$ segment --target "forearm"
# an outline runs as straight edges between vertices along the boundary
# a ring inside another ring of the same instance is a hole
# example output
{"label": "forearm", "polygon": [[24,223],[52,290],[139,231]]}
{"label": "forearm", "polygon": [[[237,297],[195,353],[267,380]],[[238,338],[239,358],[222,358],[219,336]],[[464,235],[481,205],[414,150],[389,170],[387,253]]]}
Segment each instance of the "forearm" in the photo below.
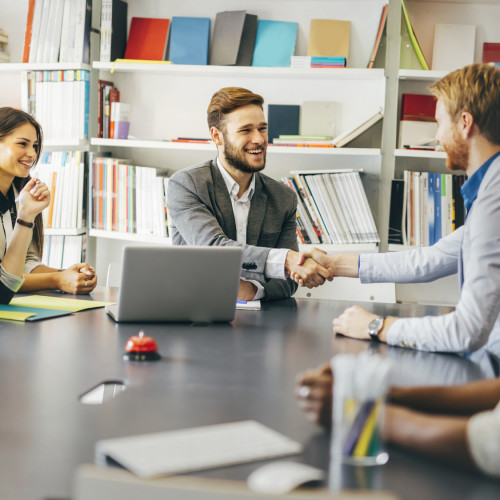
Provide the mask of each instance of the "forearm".
{"label": "forearm", "polygon": [[494,408],[500,399],[500,379],[488,379],[457,386],[427,387],[392,387],[388,398],[391,403],[424,412],[438,414],[448,414],[470,416],[476,413]]}
{"label": "forearm", "polygon": [[386,409],[383,433],[386,442],[414,452],[469,469],[476,467],[468,447],[466,433],[468,419],[464,417],[456,417],[428,415],[397,406],[388,405]]}
{"label": "forearm", "polygon": [[59,289],[59,279],[58,270],[41,265],[36,267],[32,272],[24,275],[24,282],[19,291],[26,292],[41,290]]}
{"label": "forearm", "polygon": [[346,277],[359,277],[358,267],[359,255],[355,254],[334,254],[329,256],[329,258],[331,263],[329,267],[333,272],[335,276]]}
{"label": "forearm", "polygon": [[27,251],[32,239],[32,229],[21,225],[16,224],[13,233],[12,238],[8,245],[6,253],[2,261],[2,265],[6,271],[16,276],[22,277],[26,258]]}

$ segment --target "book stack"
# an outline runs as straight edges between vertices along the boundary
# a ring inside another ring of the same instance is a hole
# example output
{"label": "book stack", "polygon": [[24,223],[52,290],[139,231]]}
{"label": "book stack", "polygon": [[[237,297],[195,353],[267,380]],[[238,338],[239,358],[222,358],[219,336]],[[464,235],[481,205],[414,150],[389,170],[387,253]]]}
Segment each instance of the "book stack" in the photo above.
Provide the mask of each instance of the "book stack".
{"label": "book stack", "polygon": [[409,149],[423,149],[434,150],[439,149],[435,139],[437,128],[437,124],[435,118],[436,100],[434,96],[430,95],[414,94],[403,94],[402,97],[400,117],[398,147]]}
{"label": "book stack", "polygon": [[22,73],[21,106],[23,110],[35,116],[42,126],[44,131],[45,144],[57,144],[78,145],[88,139],[88,126],[90,83],[90,72],[85,70],[63,70],[59,71],[30,71]]}
{"label": "book stack", "polygon": [[278,139],[273,139],[272,145],[291,147],[334,147],[333,142],[333,136],[318,136],[296,135],[286,135],[280,134]]}
{"label": "book stack", "polygon": [[347,63],[346,57],[306,56],[292,56],[290,64],[290,67],[295,68],[345,68]]}
{"label": "book stack", "polygon": [[8,51],[8,36],[1,28],[0,31],[0,63],[5,62],[9,62],[10,60],[10,55]]}
{"label": "book stack", "polygon": [[86,226],[86,180],[85,153],[78,151],[70,152],[50,152],[42,153],[37,168],[37,175],[47,186],[51,194],[50,204],[43,212],[44,227],[48,228],[61,229],[78,229]]}
{"label": "book stack", "polygon": [[56,62],[75,63],[90,63],[90,37],[92,6],[91,0],[29,0],[23,56],[23,62],[38,63]]}
{"label": "book stack", "polygon": [[292,176],[288,178],[283,178],[282,182],[295,191],[298,199],[297,216],[297,236],[300,243],[313,244],[333,244],[376,243],[380,241],[374,221],[358,171],[324,171],[312,172],[302,171],[300,172],[291,172]]}
{"label": "book stack", "polygon": [[434,245],[440,238],[449,234],[464,223],[465,215],[464,204],[460,189],[465,181],[465,175],[457,175],[422,172],[405,171],[403,179],[392,180],[391,203],[391,208],[389,224],[389,243],[401,244],[415,246]]}
{"label": "book stack", "polygon": [[98,81],[98,101],[97,105],[98,109],[97,118],[97,138],[123,139],[127,139],[129,134],[131,106],[120,101],[120,91],[115,87],[113,82],[100,79]]}
{"label": "book stack", "polygon": [[85,262],[86,258],[87,236],[84,234],[80,235],[53,235],[45,236],[44,241],[42,263],[49,267],[59,269],[65,269],[76,263]]}
{"label": "book stack", "polygon": [[90,183],[91,195],[90,215],[91,227],[102,230],[162,237],[167,237],[166,200],[166,188],[168,181],[167,177],[158,176],[155,168],[135,166],[124,160],[108,157],[93,156],[91,167],[91,179]]}

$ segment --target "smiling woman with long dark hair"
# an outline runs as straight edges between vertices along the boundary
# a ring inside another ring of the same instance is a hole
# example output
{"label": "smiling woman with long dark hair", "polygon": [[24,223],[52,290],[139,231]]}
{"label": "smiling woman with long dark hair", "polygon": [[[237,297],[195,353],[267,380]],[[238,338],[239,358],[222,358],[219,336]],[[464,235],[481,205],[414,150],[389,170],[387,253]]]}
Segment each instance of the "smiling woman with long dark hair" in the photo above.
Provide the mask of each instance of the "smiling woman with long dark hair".
{"label": "smiling woman with long dark hair", "polygon": [[[21,226],[30,232],[28,245],[23,254],[23,267],[20,276],[25,278],[18,281],[11,276],[13,281],[2,281],[11,291],[34,291],[44,289],[58,289],[70,293],[90,293],[97,285],[97,277],[93,268],[86,263],[77,263],[65,270],[52,269],[41,264],[43,246],[43,224],[41,212],[48,204],[49,195],[47,187],[42,183],[33,181],[30,176],[30,170],[39,160],[42,147],[43,134],[40,124],[30,115],[20,110],[3,106],[0,110],[0,220],[0,258],[2,258],[2,273],[6,272],[6,263],[10,254],[11,246]],[[29,206],[29,215],[33,220],[24,220],[24,209]],[[28,200],[27,194],[36,200]]]}

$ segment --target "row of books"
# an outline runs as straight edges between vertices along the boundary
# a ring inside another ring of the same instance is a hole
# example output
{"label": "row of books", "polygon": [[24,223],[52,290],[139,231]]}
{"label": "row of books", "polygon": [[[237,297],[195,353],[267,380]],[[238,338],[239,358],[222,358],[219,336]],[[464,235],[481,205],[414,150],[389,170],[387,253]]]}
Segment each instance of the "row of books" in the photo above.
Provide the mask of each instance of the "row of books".
{"label": "row of books", "polygon": [[316,172],[291,172],[292,176],[281,181],[295,191],[298,197],[297,220],[297,234],[299,242],[310,244],[331,244],[376,243],[380,241],[374,221],[361,180],[359,172],[355,171],[320,171]]}
{"label": "row of books", "polygon": [[35,117],[43,127],[45,143],[77,145],[88,139],[89,133],[88,127],[90,84],[90,72],[85,70],[59,70],[57,71],[32,71],[22,72],[21,101],[21,108]]}
{"label": "row of books", "polygon": [[464,223],[465,217],[465,211],[464,204],[460,189],[465,181],[465,175],[457,175],[422,172],[404,171],[404,179],[396,179],[392,181],[389,227],[389,243],[417,246],[433,245],[442,237],[449,234]]}
{"label": "row of books", "polygon": [[85,262],[86,258],[87,237],[84,233],[83,235],[55,235],[45,236],[42,259],[42,263],[49,267],[57,269],[65,269],[76,263]]}
{"label": "row of books", "polygon": [[68,63],[90,63],[90,37],[92,6],[92,0],[29,0],[22,62],[41,63],[63,62]]}
{"label": "row of books", "polygon": [[[270,67],[289,67],[295,51],[298,23],[273,20],[258,20],[257,16],[242,10],[217,12],[211,42],[210,37],[211,19],[198,17],[146,18],[133,16],[127,38],[127,4],[121,0],[103,0],[101,15],[101,61],[108,62],[118,59],[153,60],[158,61],[167,60],[175,64],[263,66]],[[312,19],[310,25],[307,55],[311,67],[345,67],[349,52],[351,22],[342,20],[326,19]],[[384,6],[372,57],[376,54],[388,9]],[[368,68],[374,63],[371,59]]]}
{"label": "row of books", "polygon": [[90,187],[91,191],[90,217],[91,227],[97,229],[162,237],[168,236],[166,213],[166,188],[168,181],[168,177],[156,176],[160,172],[164,172],[151,167],[132,166],[127,160],[92,155]]}
{"label": "row of books", "polygon": [[36,175],[47,184],[51,194],[50,204],[43,212],[44,226],[48,228],[67,229],[74,229],[86,227],[86,216],[87,196],[86,154],[79,151],[70,152],[43,152],[36,168]]}
{"label": "row of books", "polygon": [[97,138],[128,139],[130,124],[130,112],[131,108],[128,103],[120,102],[120,91],[115,87],[113,82],[99,79],[98,82],[98,102],[97,125]]}

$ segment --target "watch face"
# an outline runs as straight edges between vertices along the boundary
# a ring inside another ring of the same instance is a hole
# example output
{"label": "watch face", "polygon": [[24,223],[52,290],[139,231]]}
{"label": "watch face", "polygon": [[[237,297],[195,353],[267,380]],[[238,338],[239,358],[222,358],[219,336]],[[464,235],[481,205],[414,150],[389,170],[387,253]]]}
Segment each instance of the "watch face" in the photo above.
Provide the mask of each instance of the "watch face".
{"label": "watch face", "polygon": [[384,318],[382,317],[378,317],[376,318],[375,318],[369,323],[368,330],[369,335],[373,337],[377,337],[382,327],[384,322]]}

